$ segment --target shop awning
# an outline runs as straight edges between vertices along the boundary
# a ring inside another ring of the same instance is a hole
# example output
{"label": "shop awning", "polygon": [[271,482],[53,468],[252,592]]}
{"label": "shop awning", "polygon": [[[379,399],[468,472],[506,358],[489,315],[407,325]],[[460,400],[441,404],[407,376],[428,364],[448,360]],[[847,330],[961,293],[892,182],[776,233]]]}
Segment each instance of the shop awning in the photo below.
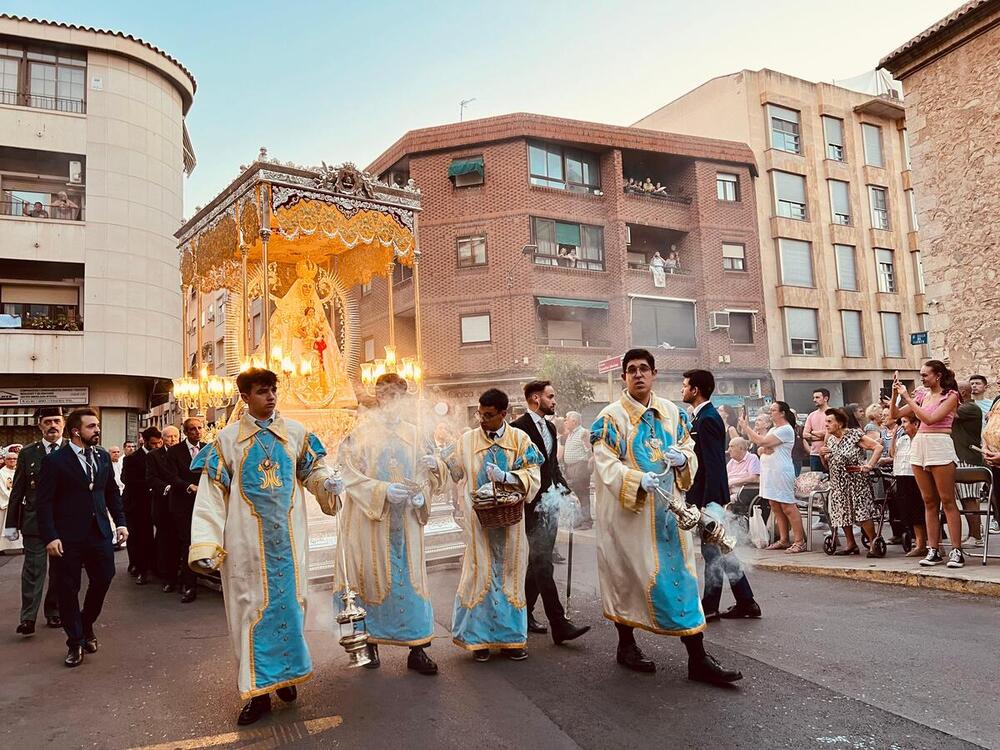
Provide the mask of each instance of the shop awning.
{"label": "shop awning", "polygon": [[448,169],[448,174],[449,178],[472,173],[484,174],[484,161],[482,157],[469,157],[471,158],[456,159],[451,162]]}
{"label": "shop awning", "polygon": [[596,309],[601,309],[605,310],[609,309],[609,303],[605,301],[599,301],[561,298],[543,297],[537,297],[538,304],[543,305]]}
{"label": "shop awning", "polygon": [[34,426],[36,423],[34,416],[34,408],[25,406],[19,407],[0,407],[0,427],[15,427],[19,426],[24,427]]}

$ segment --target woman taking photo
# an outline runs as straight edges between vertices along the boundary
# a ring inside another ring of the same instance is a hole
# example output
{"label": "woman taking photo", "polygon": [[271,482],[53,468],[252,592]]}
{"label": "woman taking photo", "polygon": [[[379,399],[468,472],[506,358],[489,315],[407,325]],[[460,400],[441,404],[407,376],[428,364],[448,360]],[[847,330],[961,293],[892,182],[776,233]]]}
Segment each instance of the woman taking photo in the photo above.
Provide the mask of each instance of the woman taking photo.
{"label": "woman taking photo", "polygon": [[[769,407],[770,416],[774,426],[765,433],[751,429],[745,419],[740,419],[740,428],[751,442],[757,446],[761,466],[759,495],[768,501],[778,529],[779,539],[766,548],[772,550],[783,550],[792,554],[806,551],[805,535],[801,516],[794,497],[795,471],[791,453],[795,440],[795,415],[787,403],[778,400]],[[789,545],[789,533],[794,541]]]}
{"label": "woman taking photo", "polygon": [[897,378],[893,379],[896,398],[891,405],[891,417],[914,415],[921,423],[911,443],[910,459],[924,504],[928,551],[920,566],[935,566],[945,561],[939,550],[941,539],[939,512],[943,509],[947,522],[952,548],[948,558],[947,568],[964,568],[965,560],[961,547],[961,519],[955,499],[955,472],[957,457],[951,435],[951,429],[959,403],[959,395],[954,373],[940,360],[929,360],[921,367],[920,376],[924,390],[914,398]]}
{"label": "woman taking photo", "polygon": [[877,465],[883,449],[881,442],[864,433],[861,429],[847,427],[850,421],[847,413],[840,409],[829,409],[825,412],[827,436],[825,443],[820,449],[821,458],[828,469],[830,490],[829,499],[829,514],[831,527],[843,529],[846,543],[845,547],[833,553],[839,556],[859,554],[859,547],[853,535],[853,526],[860,525],[870,541],[875,537],[874,520],[878,515],[869,474]]}

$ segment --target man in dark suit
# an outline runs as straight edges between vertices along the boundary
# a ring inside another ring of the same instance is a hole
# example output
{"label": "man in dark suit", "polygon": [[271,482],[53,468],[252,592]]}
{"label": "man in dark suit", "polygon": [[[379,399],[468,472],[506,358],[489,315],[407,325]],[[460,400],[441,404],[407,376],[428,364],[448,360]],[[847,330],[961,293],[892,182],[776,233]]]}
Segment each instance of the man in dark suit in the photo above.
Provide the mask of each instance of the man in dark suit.
{"label": "man in dark suit", "polygon": [[125,488],[123,500],[130,533],[130,540],[127,548],[130,564],[130,570],[134,571],[137,585],[146,585],[156,566],[152,505],[153,501],[152,493],[146,475],[146,466],[149,454],[163,445],[160,431],[155,427],[149,427],[142,433],[144,442],[142,448],[124,457],[121,478]]}
{"label": "man in dark suit", "polygon": [[[122,502],[109,454],[97,446],[100,440],[100,422],[94,409],[83,408],[72,411],[65,422],[71,442],[43,459],[37,495],[37,509],[39,530],[51,560],[69,652],[64,661],[67,668],[82,665],[85,653],[95,654],[99,648],[94,628],[115,571],[114,542],[126,542],[128,535]],[[79,602],[82,569],[87,569],[88,585],[82,612]],[[112,531],[108,513],[113,517],[116,528]]]}
{"label": "man in dark suit", "polygon": [[191,537],[191,523],[194,504],[200,479],[200,472],[191,471],[190,466],[193,459],[204,446],[202,441],[203,423],[199,418],[193,417],[185,420],[183,424],[185,439],[167,450],[166,459],[166,470],[169,478],[170,490],[170,510],[179,539],[181,599],[182,603],[189,603],[195,600],[197,580],[194,572],[187,563]]}
{"label": "man in dark suit", "polygon": [[[700,508],[715,504],[720,507],[709,507],[721,516],[721,508],[729,502],[730,492],[726,467],[725,440],[726,426],[710,399],[715,389],[715,378],[708,370],[691,370],[683,374],[682,399],[694,409],[694,418],[691,431],[697,459],[697,471],[691,488],[687,494],[687,501]],[[723,555],[717,545],[709,544],[702,540],[701,550],[705,563],[705,591],[701,601],[707,622],[719,619],[760,618],[761,612],[738,558],[732,554]],[[724,573],[728,578],[737,603],[722,614],[718,612],[722,593],[722,581]]]}
{"label": "man in dark suit", "polygon": [[171,593],[176,590],[180,561],[180,543],[173,517],[170,511],[170,485],[171,477],[167,459],[167,451],[179,442],[179,431],[173,424],[162,429],[162,446],[150,451],[146,459],[146,479],[152,498],[152,510],[155,533],[156,572],[163,582],[162,589],[163,593]]}
{"label": "man in dark suit", "polygon": [[5,523],[4,536],[12,540],[23,535],[24,556],[22,566],[22,602],[17,633],[26,637],[34,635],[36,616],[44,597],[44,614],[47,626],[53,628],[63,627],[59,615],[57,592],[50,576],[48,590],[44,590],[48,560],[45,543],[40,535],[37,516],[36,494],[43,457],[63,447],[64,414],[61,407],[40,407],[35,414],[43,439],[24,446],[20,451],[11,489],[9,508]]}
{"label": "man in dark suit", "polygon": [[523,388],[529,411],[510,424],[528,434],[545,459],[541,467],[541,482],[539,491],[525,508],[525,524],[529,547],[528,565],[525,586],[529,632],[546,633],[546,628],[534,619],[533,608],[540,595],[549,624],[553,641],[557,644],[577,638],[589,631],[589,626],[576,626],[566,617],[553,577],[553,552],[557,535],[560,503],[545,503],[542,499],[545,492],[555,485],[567,486],[560,470],[557,457],[558,443],[555,427],[545,417],[555,414],[555,390],[549,381],[532,381]]}

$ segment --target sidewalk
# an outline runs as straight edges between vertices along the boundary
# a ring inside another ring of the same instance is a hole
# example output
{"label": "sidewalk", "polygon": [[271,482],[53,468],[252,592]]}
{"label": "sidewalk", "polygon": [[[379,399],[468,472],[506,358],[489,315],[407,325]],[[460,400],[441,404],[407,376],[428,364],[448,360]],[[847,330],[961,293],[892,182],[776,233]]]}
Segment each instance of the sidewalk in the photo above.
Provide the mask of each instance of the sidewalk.
{"label": "sidewalk", "polygon": [[[947,569],[944,564],[934,567],[920,567],[917,558],[904,558],[901,547],[891,545],[885,558],[871,559],[861,556],[834,557],[819,551],[789,555],[781,551],[763,551],[752,547],[740,546],[737,553],[744,562],[756,568],[780,572],[817,575],[922,588],[931,588],[966,594],[1000,597],[1000,559],[990,559],[986,566],[981,563],[982,549],[978,548],[966,551],[966,566],[960,569]],[[995,536],[991,541],[990,555],[1000,552],[1000,538]]]}

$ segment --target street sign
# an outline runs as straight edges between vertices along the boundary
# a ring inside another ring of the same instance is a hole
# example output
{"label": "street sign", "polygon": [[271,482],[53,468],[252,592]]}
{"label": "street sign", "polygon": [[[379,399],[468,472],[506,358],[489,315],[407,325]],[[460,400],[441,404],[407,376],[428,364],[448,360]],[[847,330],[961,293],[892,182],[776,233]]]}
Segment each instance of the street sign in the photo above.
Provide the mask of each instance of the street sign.
{"label": "street sign", "polygon": [[0,406],[24,406],[85,405],[89,403],[89,388],[58,387],[50,388],[43,387],[21,388],[0,388]]}
{"label": "street sign", "polygon": [[910,338],[911,345],[926,345],[929,343],[928,332],[926,331],[911,333]]}
{"label": "street sign", "polygon": [[599,374],[604,374],[613,372],[620,369],[622,364],[622,356],[617,356],[615,357],[609,358],[602,361],[598,364],[598,370]]}

